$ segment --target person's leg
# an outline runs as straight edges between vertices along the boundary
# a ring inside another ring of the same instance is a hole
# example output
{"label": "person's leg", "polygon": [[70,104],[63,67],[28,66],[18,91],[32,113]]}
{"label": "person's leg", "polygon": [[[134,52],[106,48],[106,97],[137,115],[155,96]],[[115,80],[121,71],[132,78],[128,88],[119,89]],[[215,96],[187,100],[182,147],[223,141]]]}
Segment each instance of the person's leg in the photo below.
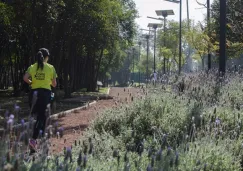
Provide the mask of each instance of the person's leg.
{"label": "person's leg", "polygon": [[34,128],[33,139],[37,139],[40,132],[41,130],[43,134],[45,130],[46,116],[46,112],[47,106],[50,102],[51,95],[51,91],[45,90],[40,90],[40,92],[38,92],[38,97],[36,106],[37,114],[37,120]]}
{"label": "person's leg", "polygon": [[29,97],[29,106],[31,110],[33,96],[33,90],[30,90],[29,95],[28,93]]}
{"label": "person's leg", "polygon": [[34,139],[30,140],[30,146],[33,152],[34,150],[35,152],[36,140],[41,132],[39,131],[42,131],[42,135],[44,134],[46,121],[46,110],[47,106],[50,102],[51,91],[40,89],[38,92],[36,106],[37,118],[36,122],[34,126],[33,134],[32,138]]}

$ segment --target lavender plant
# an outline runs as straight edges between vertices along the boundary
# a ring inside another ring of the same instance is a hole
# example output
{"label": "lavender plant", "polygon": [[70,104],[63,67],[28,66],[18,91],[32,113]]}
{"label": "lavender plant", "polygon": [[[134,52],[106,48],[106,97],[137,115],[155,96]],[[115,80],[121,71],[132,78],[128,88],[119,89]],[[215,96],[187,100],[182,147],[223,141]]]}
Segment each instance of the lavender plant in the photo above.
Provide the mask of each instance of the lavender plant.
{"label": "lavender plant", "polygon": [[[242,92],[243,88],[241,75],[237,73],[230,73],[223,78],[219,78],[212,72],[208,73],[199,73],[175,77],[173,81],[169,81],[169,85],[158,85],[157,89],[152,86],[148,89],[143,89],[139,90],[144,96],[138,99],[134,99],[133,103],[129,104],[117,105],[113,108],[105,111],[92,124],[86,131],[81,140],[77,140],[72,147],[66,147],[61,154],[51,155],[49,152],[50,143],[48,138],[53,137],[62,139],[66,137],[63,133],[63,128],[59,127],[57,122],[48,121],[47,130],[45,134],[41,131],[38,143],[40,148],[34,157],[26,155],[28,140],[31,134],[31,129],[34,122],[33,118],[29,118],[28,123],[24,120],[17,122],[19,107],[16,105],[13,112],[6,112],[5,117],[5,129],[1,136],[0,145],[0,155],[1,157],[0,166],[2,170],[56,170],[61,171],[72,170],[93,171],[107,170],[114,171],[118,170],[133,171],[143,170],[152,171],[159,171],[163,170],[174,171],[194,170],[213,171],[223,170],[227,171],[238,170],[242,170],[243,157],[242,156],[243,141],[242,132]],[[180,81],[180,90],[177,85]],[[16,126],[19,122],[21,126]]]}

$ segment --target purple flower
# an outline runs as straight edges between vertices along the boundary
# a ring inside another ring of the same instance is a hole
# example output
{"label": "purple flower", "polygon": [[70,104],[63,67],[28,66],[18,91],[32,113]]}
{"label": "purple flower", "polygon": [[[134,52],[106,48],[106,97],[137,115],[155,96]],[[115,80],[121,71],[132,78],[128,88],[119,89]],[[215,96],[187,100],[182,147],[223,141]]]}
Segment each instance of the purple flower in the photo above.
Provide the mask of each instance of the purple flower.
{"label": "purple flower", "polygon": [[41,130],[40,129],[39,134],[42,135],[43,131]]}
{"label": "purple flower", "polygon": [[13,123],[13,119],[10,118],[7,122],[8,124],[12,124]]}
{"label": "purple flower", "polygon": [[18,110],[19,112],[20,108],[19,106],[15,104],[15,107],[14,107],[17,112]]}
{"label": "purple flower", "polygon": [[83,159],[83,166],[86,167],[87,163],[87,159],[88,161],[86,154]]}
{"label": "purple flower", "polygon": [[149,164],[147,168],[147,171],[153,171],[153,170],[150,164]]}
{"label": "purple flower", "polygon": [[215,121],[216,125],[219,125],[221,121],[219,121],[221,120],[217,117]]}
{"label": "purple flower", "polygon": [[179,162],[179,154],[180,153],[176,152],[175,165],[178,166]]}
{"label": "purple flower", "polygon": [[80,167],[79,166],[76,170],[76,171],[80,171]]}
{"label": "purple flower", "polygon": [[7,118],[9,113],[9,111],[7,109],[5,113],[5,118]]}
{"label": "purple flower", "polygon": [[12,119],[14,119],[14,115],[12,113],[9,118]]}
{"label": "purple flower", "polygon": [[163,160],[162,159],[162,148],[160,148],[160,149],[157,153],[156,157],[157,161]]}
{"label": "purple flower", "polygon": [[8,119],[7,124],[8,128],[11,129],[12,129],[13,123],[13,119],[9,118],[11,119]]}
{"label": "purple flower", "polygon": [[25,122],[23,118],[21,121],[21,125],[23,126]]}
{"label": "purple flower", "polygon": [[167,155],[170,155],[171,151],[171,147],[169,146],[167,150]]}

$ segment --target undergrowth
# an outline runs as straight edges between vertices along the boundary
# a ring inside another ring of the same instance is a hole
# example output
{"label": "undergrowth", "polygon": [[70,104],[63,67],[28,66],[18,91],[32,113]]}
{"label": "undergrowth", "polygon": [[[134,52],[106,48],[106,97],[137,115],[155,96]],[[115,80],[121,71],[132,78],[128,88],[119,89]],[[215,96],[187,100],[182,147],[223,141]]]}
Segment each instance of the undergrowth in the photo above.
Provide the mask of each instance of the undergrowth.
{"label": "undergrowth", "polygon": [[[48,154],[48,136],[56,136],[61,139],[60,134],[60,128],[53,129],[51,135],[47,134],[43,136],[40,140],[42,147],[37,156],[29,161],[24,160],[24,157],[20,147],[25,147],[31,126],[16,130],[11,128],[9,124],[10,115],[6,116],[7,127],[6,127],[4,139],[1,139],[1,168],[8,167],[19,170],[84,170],[105,171],[109,170],[114,171],[118,170],[131,171],[145,170],[150,171],[159,171],[163,170],[170,171],[200,170],[207,171],[223,171],[242,170],[243,159],[242,156],[243,141],[242,134],[242,92],[243,88],[241,76],[238,73],[226,75],[221,81],[212,73],[207,74],[203,73],[186,75],[181,78],[174,79],[167,85],[157,85],[148,89],[139,89],[141,97],[135,99],[133,103],[127,104],[118,103],[114,108],[105,111],[92,124],[86,131],[82,138],[76,142],[72,147],[68,147],[60,154],[53,156]],[[26,135],[20,139],[11,139],[11,135],[19,132],[21,136]],[[13,145],[9,144],[14,141]],[[180,86],[175,86],[179,83]]]}

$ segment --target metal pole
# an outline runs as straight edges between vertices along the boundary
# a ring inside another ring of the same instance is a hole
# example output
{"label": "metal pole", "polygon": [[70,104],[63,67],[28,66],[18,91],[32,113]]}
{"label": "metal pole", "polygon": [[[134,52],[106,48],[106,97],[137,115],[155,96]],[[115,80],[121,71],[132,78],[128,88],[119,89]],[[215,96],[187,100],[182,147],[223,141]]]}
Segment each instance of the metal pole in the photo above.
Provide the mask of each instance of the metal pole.
{"label": "metal pole", "polygon": [[220,73],[224,74],[226,70],[226,0],[220,0],[220,46],[219,55],[220,53],[219,62],[219,69]]}
{"label": "metal pole", "polygon": [[133,78],[134,82],[135,80],[134,67],[134,54],[135,48],[133,48]]}
{"label": "metal pole", "polygon": [[156,66],[155,58],[156,54],[156,31],[157,27],[158,26],[154,25],[154,32],[155,30],[154,37],[154,72],[155,74]]}
{"label": "metal pole", "polygon": [[[165,46],[165,30],[166,26],[165,28],[166,22],[166,16],[164,16],[164,48]],[[165,66],[166,60],[164,55],[164,75],[166,73]]]}
{"label": "metal pole", "polygon": [[189,19],[189,0],[187,0],[187,16],[188,26],[188,30],[190,27],[190,25],[189,22],[190,24]]}
{"label": "metal pole", "polygon": [[182,51],[182,29],[181,31],[182,27],[182,21],[181,23],[182,17],[182,0],[180,0],[180,22],[179,37],[179,75],[181,72],[181,65]]}
{"label": "metal pole", "polygon": [[146,83],[148,83],[148,64],[149,50],[149,35],[146,35],[147,43],[147,66],[146,71],[147,79]]}
{"label": "metal pole", "polygon": [[[211,37],[211,33],[210,29],[211,31],[210,26],[210,0],[207,0],[207,19],[208,31],[208,35],[209,39]],[[208,41],[208,70],[212,69],[211,68],[211,59],[210,46]]]}
{"label": "metal pole", "polygon": [[[192,66],[190,55],[191,55],[191,48],[189,45],[188,50],[187,62],[187,66],[188,66],[190,71],[193,69],[191,68]],[[189,9],[189,0],[187,0],[187,19],[188,31],[190,31],[190,24]]]}
{"label": "metal pole", "polygon": [[[141,42],[139,42],[139,61],[140,63],[141,51]],[[140,66],[139,69],[139,87],[140,85],[140,80],[141,82],[140,77]]]}

